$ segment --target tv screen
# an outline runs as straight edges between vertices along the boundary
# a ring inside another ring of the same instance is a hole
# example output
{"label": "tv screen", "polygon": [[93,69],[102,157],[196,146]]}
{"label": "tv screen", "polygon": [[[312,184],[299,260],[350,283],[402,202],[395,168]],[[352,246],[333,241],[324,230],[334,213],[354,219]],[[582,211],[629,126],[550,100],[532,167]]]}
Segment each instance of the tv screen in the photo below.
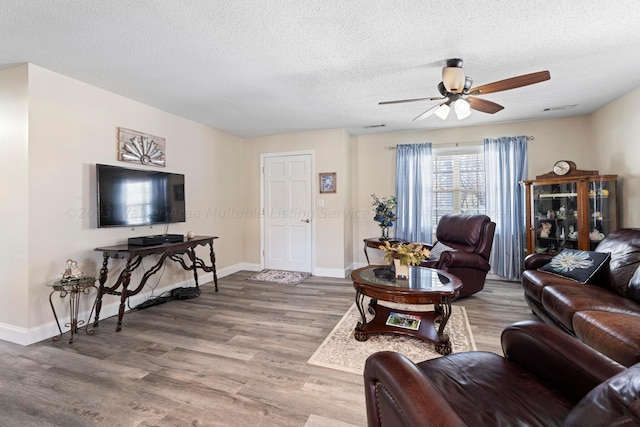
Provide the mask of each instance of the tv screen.
{"label": "tv screen", "polygon": [[96,171],[98,212],[98,227],[127,226],[138,226],[179,222],[185,222],[185,206],[184,175],[148,170],[138,170],[108,165],[96,164]]}

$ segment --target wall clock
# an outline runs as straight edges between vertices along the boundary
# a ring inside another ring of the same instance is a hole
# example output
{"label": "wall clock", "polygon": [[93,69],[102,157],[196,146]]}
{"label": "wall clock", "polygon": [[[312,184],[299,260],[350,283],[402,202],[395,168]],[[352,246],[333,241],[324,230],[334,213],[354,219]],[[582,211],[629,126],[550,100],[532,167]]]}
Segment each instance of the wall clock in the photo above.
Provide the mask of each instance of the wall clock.
{"label": "wall clock", "polygon": [[554,164],[553,169],[553,173],[559,176],[563,176],[567,174],[572,170],[576,170],[576,165],[574,162],[565,160],[559,160]]}

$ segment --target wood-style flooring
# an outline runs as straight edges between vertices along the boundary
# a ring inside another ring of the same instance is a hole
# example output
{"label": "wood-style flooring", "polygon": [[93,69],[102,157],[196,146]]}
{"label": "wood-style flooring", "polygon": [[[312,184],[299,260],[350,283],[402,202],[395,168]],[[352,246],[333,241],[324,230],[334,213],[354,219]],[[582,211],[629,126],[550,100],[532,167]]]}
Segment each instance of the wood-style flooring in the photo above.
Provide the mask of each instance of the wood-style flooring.
{"label": "wood-style flooring", "polygon": [[[312,277],[295,286],[263,283],[246,280],[253,272],[239,272],[219,280],[220,293],[215,293],[211,283],[202,285],[202,295],[195,299],[176,301],[125,314],[122,332],[115,333],[116,317],[103,319],[93,336],[80,331],[71,345],[66,334],[58,343],[48,340],[26,347],[0,341],[0,426],[264,426],[333,427],[366,425],[362,376],[310,365],[305,363],[354,302],[354,291],[350,280]],[[478,349],[500,353],[499,335],[504,327],[514,321],[534,318],[523,299],[520,283],[489,281],[484,291],[454,303],[465,306]]]}

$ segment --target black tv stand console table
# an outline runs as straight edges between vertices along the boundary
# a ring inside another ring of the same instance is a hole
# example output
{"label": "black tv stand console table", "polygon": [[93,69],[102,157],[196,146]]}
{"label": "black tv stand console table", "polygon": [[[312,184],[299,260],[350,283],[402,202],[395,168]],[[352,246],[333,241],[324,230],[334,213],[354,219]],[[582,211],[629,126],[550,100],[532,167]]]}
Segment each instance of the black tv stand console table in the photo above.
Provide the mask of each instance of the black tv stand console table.
{"label": "black tv stand console table", "polygon": [[[121,296],[116,331],[121,331],[126,299],[129,297],[138,294],[144,287],[148,279],[160,269],[167,257],[181,265],[187,271],[193,271],[196,287],[199,287],[197,270],[201,269],[206,272],[213,272],[215,292],[218,292],[217,276],[215,264],[215,255],[213,247],[213,242],[218,236],[197,236],[180,242],[148,246],[123,245],[98,248],[94,249],[103,253],[103,263],[100,272],[98,292],[96,302],[94,327],[98,326],[100,313],[102,305],[102,295],[108,294]],[[129,287],[132,272],[140,266],[143,258],[153,254],[161,254],[160,259],[156,264],[145,272],[137,287],[131,291]],[[109,287],[105,286],[108,273],[108,264],[109,258],[116,258],[126,259],[126,266],[119,276],[115,284]],[[207,266],[204,261],[196,256],[195,248],[200,245],[204,246],[209,245],[211,266]],[[188,266],[184,259],[178,256],[186,253],[192,263]]]}

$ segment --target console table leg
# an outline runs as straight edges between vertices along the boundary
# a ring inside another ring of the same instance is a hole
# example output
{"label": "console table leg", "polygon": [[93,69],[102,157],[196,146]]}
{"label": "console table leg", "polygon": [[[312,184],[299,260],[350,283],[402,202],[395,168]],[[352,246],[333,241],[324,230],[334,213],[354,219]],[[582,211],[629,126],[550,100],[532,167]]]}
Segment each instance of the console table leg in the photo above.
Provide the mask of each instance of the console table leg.
{"label": "console table leg", "polygon": [[193,247],[186,251],[188,256],[191,261],[191,269],[193,270],[195,285],[196,288],[200,287],[199,286],[197,268],[197,263],[198,259],[196,255],[195,250]]}
{"label": "console table leg", "polygon": [[102,305],[102,298],[104,290],[104,286],[106,282],[108,271],[108,263],[109,255],[104,253],[102,267],[100,271],[99,284],[95,304],[95,311],[94,328],[99,325],[99,317]]}
{"label": "console table leg", "polygon": [[131,272],[131,258],[128,258],[127,261],[123,276],[121,300],[118,312],[118,320],[116,329],[116,333],[120,331],[122,327],[122,320],[124,315],[125,307],[125,303],[129,295],[128,286],[130,282]]}
{"label": "console table leg", "polygon": [[210,258],[212,263],[213,279],[214,277],[215,292],[218,292],[218,281],[216,268],[215,261],[215,253],[213,247],[213,241],[211,241],[210,243],[209,241],[210,251]]}

